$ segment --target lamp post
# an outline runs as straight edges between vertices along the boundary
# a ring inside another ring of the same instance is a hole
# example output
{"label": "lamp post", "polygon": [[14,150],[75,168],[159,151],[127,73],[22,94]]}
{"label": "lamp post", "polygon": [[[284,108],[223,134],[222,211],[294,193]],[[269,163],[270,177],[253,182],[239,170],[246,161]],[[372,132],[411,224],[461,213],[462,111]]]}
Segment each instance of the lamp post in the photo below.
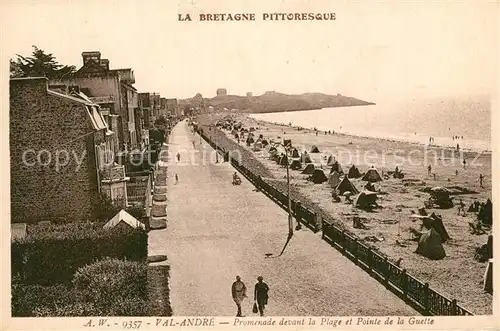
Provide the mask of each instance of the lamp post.
{"label": "lamp post", "polygon": [[[286,165],[287,188],[288,204],[288,213],[289,233],[290,238],[293,234],[293,222],[292,211],[291,202],[290,185],[289,164],[288,149],[285,145],[280,143],[281,145],[285,147]],[[301,225],[299,221],[297,221],[296,231],[301,229]]]}

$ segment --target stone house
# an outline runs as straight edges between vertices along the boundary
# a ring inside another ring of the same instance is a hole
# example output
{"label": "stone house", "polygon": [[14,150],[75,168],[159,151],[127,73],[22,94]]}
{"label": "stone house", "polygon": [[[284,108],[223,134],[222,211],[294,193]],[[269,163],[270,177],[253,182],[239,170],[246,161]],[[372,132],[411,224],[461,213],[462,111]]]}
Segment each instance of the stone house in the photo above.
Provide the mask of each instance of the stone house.
{"label": "stone house", "polygon": [[136,132],[135,117],[134,109],[138,107],[138,95],[136,90],[133,86],[135,79],[133,70],[129,68],[125,69],[110,69],[110,63],[108,59],[102,59],[100,52],[96,51],[82,52],[83,65],[78,71],[61,79],[54,79],[50,81],[50,86],[64,85],[69,86],[73,85],[77,86],[94,102],[100,105],[106,120],[110,129],[117,133],[115,140],[116,147],[121,151],[137,147],[139,138]]}
{"label": "stone house", "polygon": [[[101,191],[106,187],[104,173],[106,169],[115,169],[116,173],[120,167],[113,163],[113,134],[105,121],[99,106],[81,93],[65,94],[48,89],[48,78],[31,77],[10,79],[10,153],[11,175],[11,210],[12,222],[24,222],[55,221],[64,222],[91,219],[95,216],[95,207],[99,200]],[[126,197],[126,182],[123,175],[121,183]]]}

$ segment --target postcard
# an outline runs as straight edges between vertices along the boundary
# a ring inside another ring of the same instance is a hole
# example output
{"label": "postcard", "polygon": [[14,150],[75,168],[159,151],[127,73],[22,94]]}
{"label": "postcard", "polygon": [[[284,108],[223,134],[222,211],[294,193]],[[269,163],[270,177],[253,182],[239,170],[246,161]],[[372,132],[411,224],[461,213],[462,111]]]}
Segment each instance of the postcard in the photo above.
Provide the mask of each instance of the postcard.
{"label": "postcard", "polygon": [[500,327],[493,287],[494,216],[498,217],[498,77],[498,2],[489,1],[438,2],[273,0],[269,1],[44,1],[2,1],[2,62],[9,71],[2,71],[4,143],[2,261],[2,330],[272,329],[482,329]]}

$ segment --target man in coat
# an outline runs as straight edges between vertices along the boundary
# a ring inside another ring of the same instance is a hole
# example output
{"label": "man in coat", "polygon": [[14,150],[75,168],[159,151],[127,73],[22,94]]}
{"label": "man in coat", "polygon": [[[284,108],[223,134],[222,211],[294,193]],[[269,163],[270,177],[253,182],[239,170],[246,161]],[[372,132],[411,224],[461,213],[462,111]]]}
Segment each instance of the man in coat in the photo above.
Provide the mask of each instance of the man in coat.
{"label": "man in coat", "polygon": [[260,276],[257,279],[258,281],[255,286],[254,295],[254,299],[257,303],[260,316],[264,316],[264,312],[265,306],[268,302],[268,294],[269,288],[267,284],[263,282],[263,278],[264,277]]}
{"label": "man in coat", "polygon": [[237,306],[237,317],[241,317],[242,315],[241,304],[243,300],[243,299],[247,297],[246,292],[246,287],[244,283],[241,280],[240,276],[236,276],[236,280],[232,285],[232,297],[235,302]]}

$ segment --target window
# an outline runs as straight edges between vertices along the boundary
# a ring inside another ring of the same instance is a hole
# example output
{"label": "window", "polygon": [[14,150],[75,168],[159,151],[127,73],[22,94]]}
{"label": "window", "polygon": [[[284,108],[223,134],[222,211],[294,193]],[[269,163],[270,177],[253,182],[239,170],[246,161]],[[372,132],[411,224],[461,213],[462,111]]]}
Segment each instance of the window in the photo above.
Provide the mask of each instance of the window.
{"label": "window", "polygon": [[122,187],[118,187],[113,190],[114,195],[114,199],[120,199],[124,197],[124,188]]}

